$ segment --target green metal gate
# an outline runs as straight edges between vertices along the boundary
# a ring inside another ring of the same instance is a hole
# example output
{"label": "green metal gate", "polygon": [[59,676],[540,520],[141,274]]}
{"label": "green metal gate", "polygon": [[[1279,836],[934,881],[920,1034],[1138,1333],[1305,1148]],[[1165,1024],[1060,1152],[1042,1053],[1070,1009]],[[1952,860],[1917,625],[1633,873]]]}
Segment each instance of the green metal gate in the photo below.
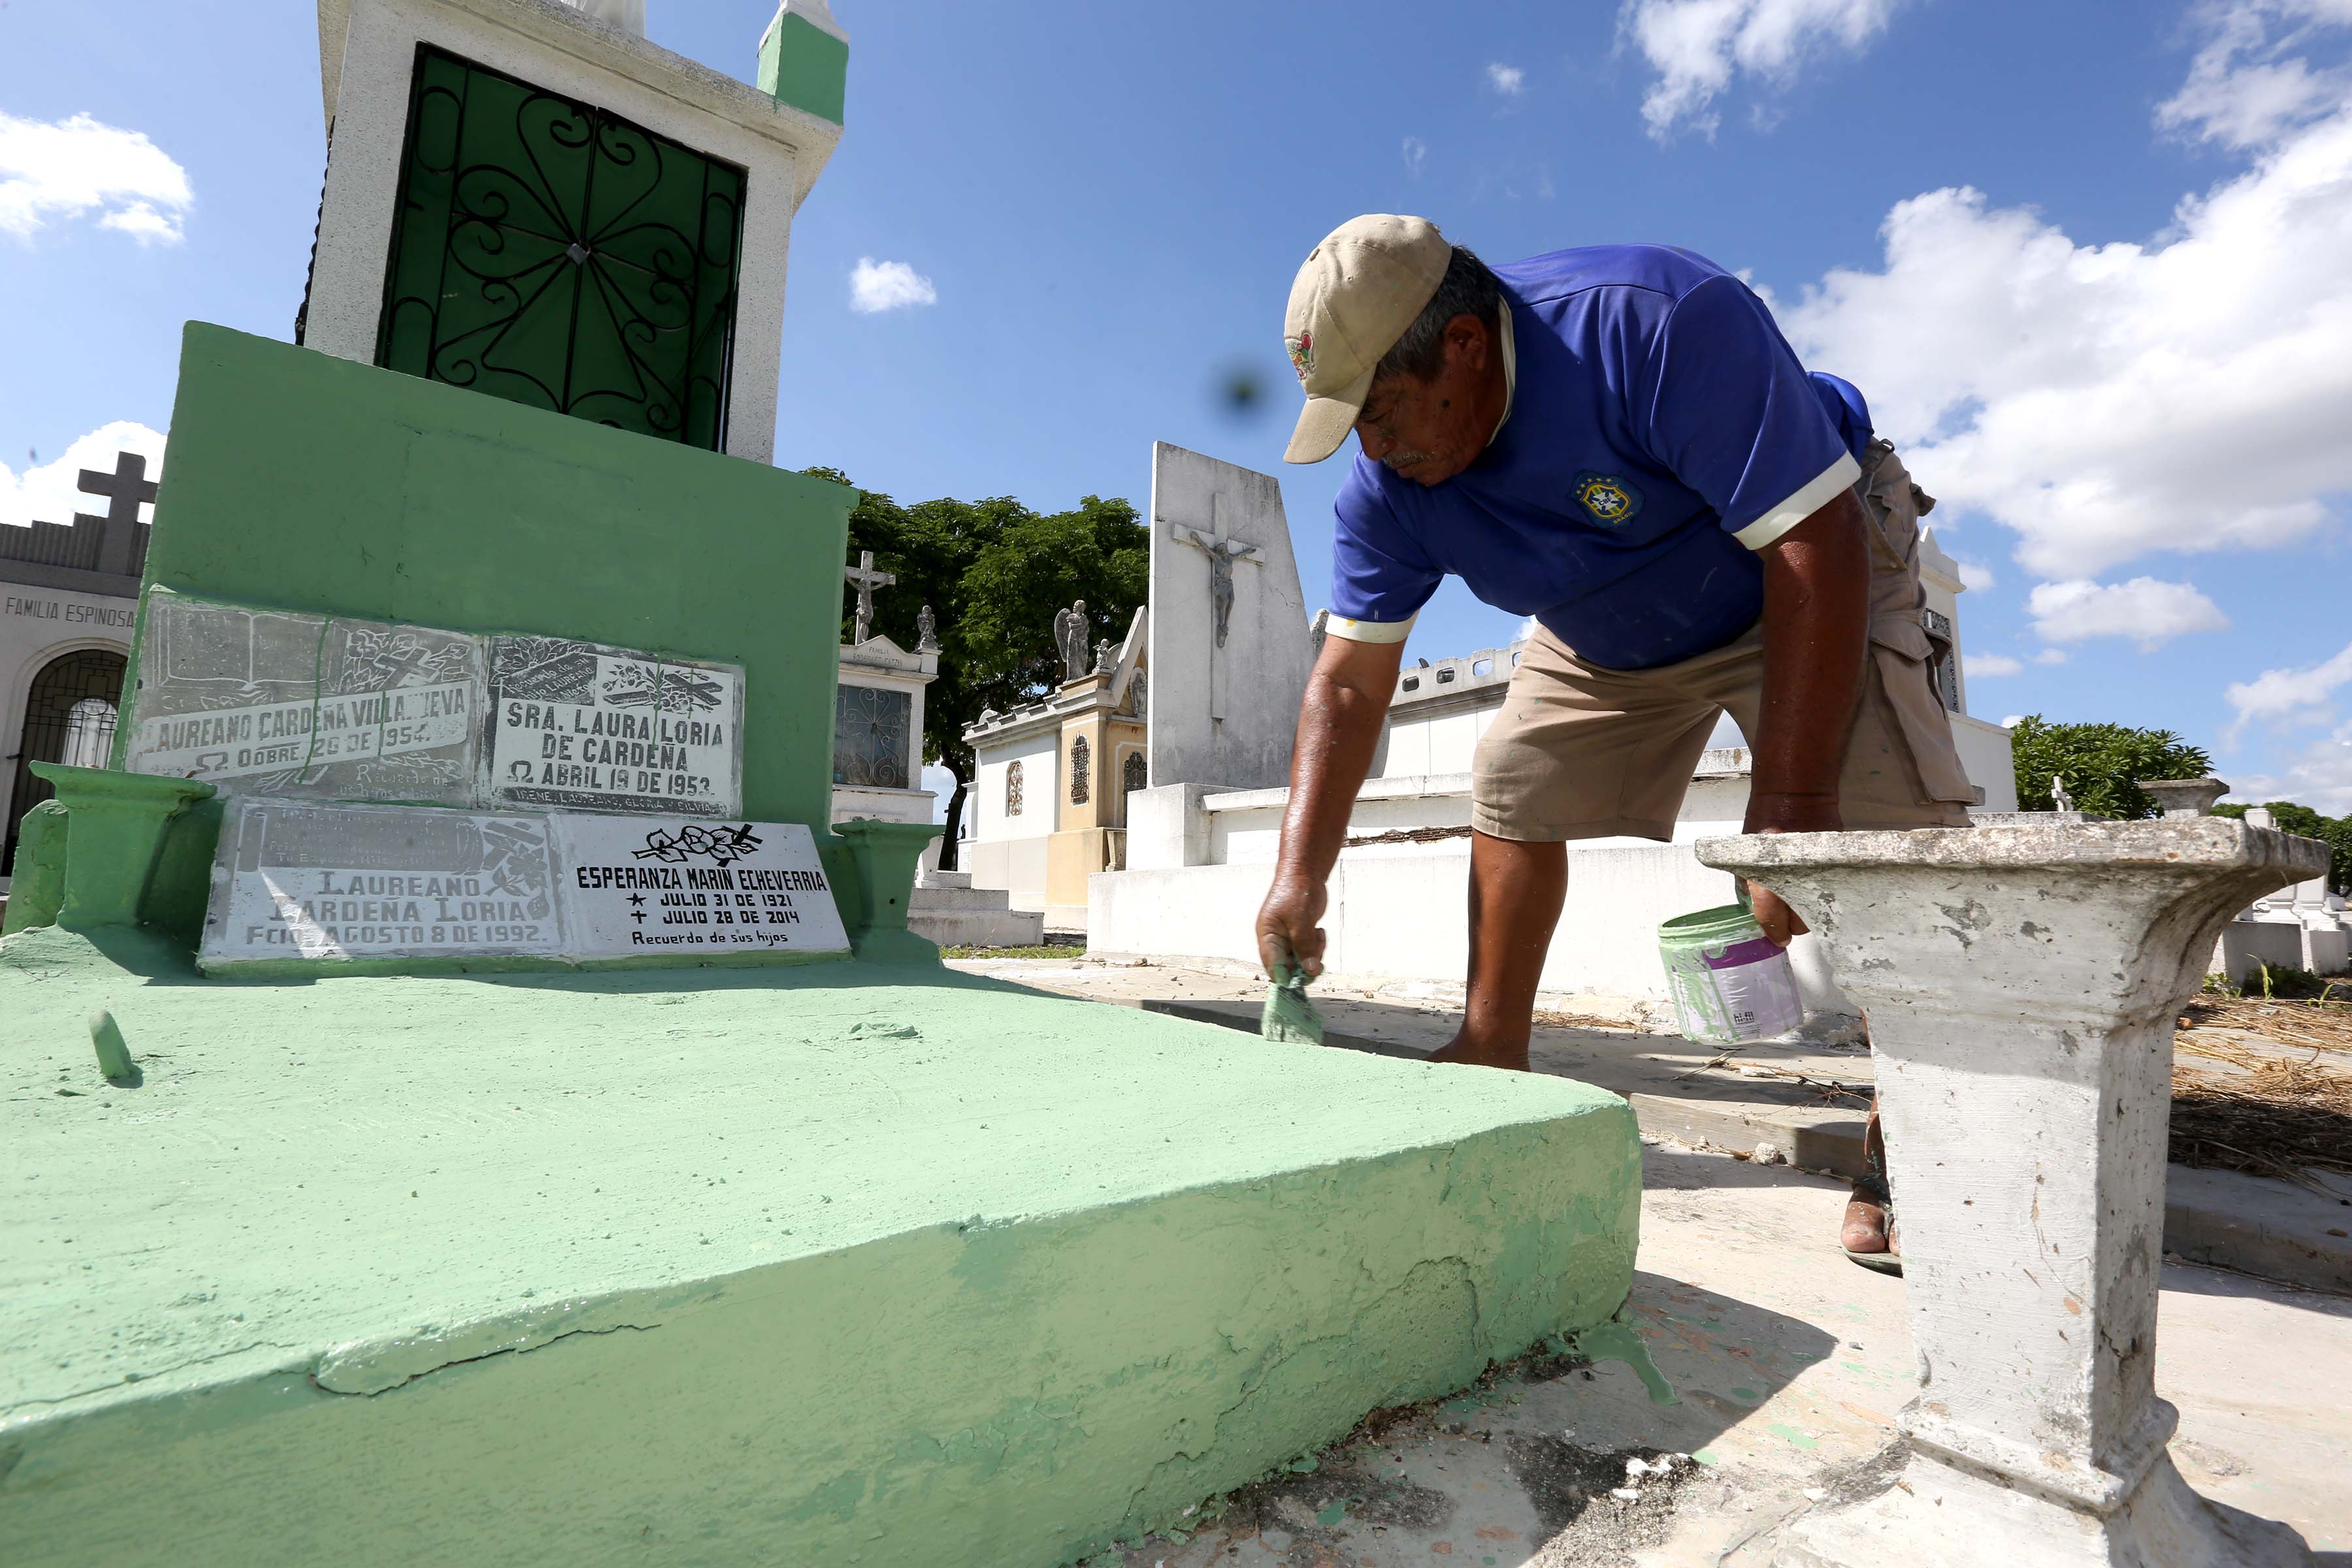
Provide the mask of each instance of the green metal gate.
{"label": "green metal gate", "polygon": [[379,365],[709,450],[724,448],[746,174],[612,114],[425,46],[418,49],[378,342]]}

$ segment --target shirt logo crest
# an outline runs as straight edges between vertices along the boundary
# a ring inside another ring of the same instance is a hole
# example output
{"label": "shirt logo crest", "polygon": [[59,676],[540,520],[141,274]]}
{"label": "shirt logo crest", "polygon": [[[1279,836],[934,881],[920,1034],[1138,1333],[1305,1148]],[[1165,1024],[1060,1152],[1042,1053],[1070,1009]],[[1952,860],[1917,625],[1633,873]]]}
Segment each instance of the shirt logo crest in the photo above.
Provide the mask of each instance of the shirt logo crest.
{"label": "shirt logo crest", "polygon": [[1288,353],[1298,379],[1303,386],[1314,369],[1314,348],[1311,331],[1303,331],[1297,336],[1285,339]]}
{"label": "shirt logo crest", "polygon": [[1570,493],[1595,521],[1607,527],[1621,527],[1640,513],[1643,502],[1640,492],[1620,477],[1587,472],[1577,475]]}

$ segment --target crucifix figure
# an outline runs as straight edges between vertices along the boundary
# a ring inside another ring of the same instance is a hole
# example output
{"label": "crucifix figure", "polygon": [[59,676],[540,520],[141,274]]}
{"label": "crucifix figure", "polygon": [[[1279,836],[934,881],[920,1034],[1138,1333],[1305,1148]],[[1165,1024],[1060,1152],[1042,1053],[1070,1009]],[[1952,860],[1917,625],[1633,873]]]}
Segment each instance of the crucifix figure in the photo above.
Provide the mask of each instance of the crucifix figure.
{"label": "crucifix figure", "polygon": [[[1234,600],[1234,565],[1238,562],[1264,564],[1265,552],[1243,541],[1228,537],[1218,506],[1219,498],[1213,492],[1210,498],[1211,529],[1206,532],[1181,523],[1170,522],[1171,538],[1202,551],[1210,566],[1214,650],[1224,649]],[[1211,656],[1210,718],[1220,721],[1224,717],[1226,661]]]}
{"label": "crucifix figure", "polygon": [[857,605],[855,618],[854,644],[861,644],[870,637],[873,613],[873,589],[893,585],[896,581],[895,574],[875,570],[873,552],[862,550],[858,567],[844,569],[845,580],[857,588]]}
{"label": "crucifix figure", "polygon": [[155,500],[158,484],[144,478],[146,458],[139,453],[120,451],[114,473],[88,469],[79,470],[78,488],[83,492],[108,499],[110,504],[103,517],[77,512],[74,521],[77,526],[86,523],[103,531],[96,567],[98,571],[136,575],[143,565],[139,545],[140,505]]}

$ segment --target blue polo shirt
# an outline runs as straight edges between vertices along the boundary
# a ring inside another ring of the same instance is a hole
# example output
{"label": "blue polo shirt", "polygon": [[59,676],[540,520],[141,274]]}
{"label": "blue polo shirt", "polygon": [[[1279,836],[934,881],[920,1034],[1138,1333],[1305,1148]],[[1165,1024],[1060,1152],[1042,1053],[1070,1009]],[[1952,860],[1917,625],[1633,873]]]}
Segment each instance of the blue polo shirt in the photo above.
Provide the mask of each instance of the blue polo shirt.
{"label": "blue polo shirt", "polygon": [[1337,503],[1332,610],[1337,632],[1375,641],[1399,637],[1446,574],[1458,574],[1481,600],[1515,615],[1531,615],[1589,663],[1633,670],[1675,663],[1734,641],[1761,615],[1761,570],[1755,554],[1853,483],[1871,435],[1867,407],[1852,385],[1803,369],[1760,300],[1738,279],[1688,250],[1633,244],[1564,250],[1495,268],[1509,314],[1516,371],[1509,416],[1486,449],[1462,474],[1427,489],[1359,453]]}

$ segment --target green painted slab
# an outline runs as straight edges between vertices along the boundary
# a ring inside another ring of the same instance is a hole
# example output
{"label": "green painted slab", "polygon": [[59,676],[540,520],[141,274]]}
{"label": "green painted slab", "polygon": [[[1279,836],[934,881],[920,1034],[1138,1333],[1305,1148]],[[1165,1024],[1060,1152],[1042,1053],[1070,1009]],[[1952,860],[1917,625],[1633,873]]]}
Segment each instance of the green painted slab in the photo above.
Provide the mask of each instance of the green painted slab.
{"label": "green painted slab", "polygon": [[[41,929],[0,942],[0,1520],[9,1563],[684,1563],[1054,1564],[1086,1554],[1339,1433],[1371,1407],[1444,1394],[1547,1334],[1602,1321],[1630,1287],[1639,1202],[1639,1145],[1624,1102],[1577,1083],[1289,1046],[916,966],[205,984],[160,936]],[[142,1081],[122,1089],[100,1078],[88,1020],[101,1006],[116,1019]]]}
{"label": "green painted slab", "polygon": [[[172,464],[156,500],[144,584],[205,598],[473,632],[543,634],[740,665],[746,670],[743,813],[753,819],[824,825],[829,818],[842,559],[855,492],[844,487],[194,321],[186,328],[173,424]],[[137,727],[136,696],[118,732],[118,756]]]}

